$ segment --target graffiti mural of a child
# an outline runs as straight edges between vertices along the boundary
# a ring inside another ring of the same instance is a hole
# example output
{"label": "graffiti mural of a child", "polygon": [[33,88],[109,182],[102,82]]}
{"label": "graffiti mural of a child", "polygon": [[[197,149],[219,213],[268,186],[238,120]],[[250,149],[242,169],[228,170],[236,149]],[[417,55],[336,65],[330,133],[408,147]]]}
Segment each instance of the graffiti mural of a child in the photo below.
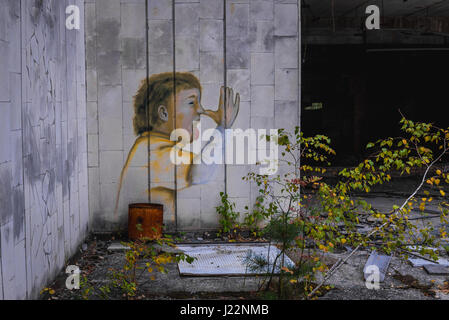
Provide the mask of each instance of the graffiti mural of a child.
{"label": "graffiti mural of a child", "polygon": [[[144,191],[151,193],[151,202],[164,204],[164,218],[174,219],[175,201],[175,192],[188,188],[193,185],[204,184],[211,180],[218,166],[212,165],[199,164],[197,157],[200,157],[213,146],[214,138],[204,145],[200,155],[184,149],[178,151],[178,156],[189,159],[188,164],[175,165],[171,160],[170,155],[177,141],[170,141],[170,136],[175,129],[185,129],[190,136],[190,142],[201,138],[199,130],[193,125],[200,121],[201,115],[209,117],[216,123],[216,132],[223,136],[225,129],[232,126],[239,112],[240,98],[238,92],[235,96],[231,88],[221,88],[218,109],[215,111],[203,108],[201,103],[202,87],[197,77],[190,73],[176,72],[168,72],[154,75],[147,79],[143,80],[134,98],[134,116],[133,121],[134,131],[137,137],[130,151],[120,176],[116,201],[115,214],[117,218],[121,192],[128,169],[139,158],[146,157],[149,163],[144,167],[146,174],[150,175],[150,188]],[[174,183],[175,177],[176,171],[176,184]]]}

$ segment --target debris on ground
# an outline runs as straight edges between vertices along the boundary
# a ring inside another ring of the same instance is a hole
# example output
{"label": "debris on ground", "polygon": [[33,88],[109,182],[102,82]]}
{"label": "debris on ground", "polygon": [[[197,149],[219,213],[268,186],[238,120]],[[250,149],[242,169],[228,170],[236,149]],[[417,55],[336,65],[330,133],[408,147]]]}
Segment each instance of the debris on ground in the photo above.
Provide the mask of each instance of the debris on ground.
{"label": "debris on ground", "polygon": [[114,242],[110,244],[107,249],[109,251],[127,251],[131,249],[130,247],[122,244],[123,243],[118,242]]}
{"label": "debris on ground", "polygon": [[[441,274],[428,274],[423,267],[414,267],[409,263],[392,256],[388,269],[385,267],[385,277],[378,290],[371,290],[367,288],[364,273],[364,267],[371,253],[366,251],[361,251],[356,253],[338,269],[327,283],[334,288],[317,298],[325,300],[424,300],[449,299],[449,293],[448,276]],[[148,281],[140,286],[135,299],[253,299],[262,298],[256,294],[263,277],[184,277],[180,276],[177,263],[168,264],[166,274],[157,273],[154,281]],[[127,241],[124,237],[107,235],[101,236],[93,235],[81,247],[78,254],[69,261],[68,265],[78,265],[82,273],[91,283],[94,287],[99,288],[111,282],[111,269],[124,266],[126,248],[120,240]],[[231,240],[229,236],[217,236],[217,232],[191,232],[173,235],[179,238],[178,242],[185,244],[228,244],[242,239],[247,242],[258,243],[267,241],[260,238],[246,239],[239,235]],[[51,286],[51,290],[44,292],[41,298],[46,299],[62,300],[83,299],[80,290],[69,291],[64,285],[68,275],[62,272]],[[337,248],[332,252],[323,253],[322,261],[330,267],[338,261],[345,258],[351,248]],[[157,251],[175,253],[180,249],[167,246],[156,247]],[[292,251],[287,253],[293,262],[300,257],[299,253]],[[128,299],[117,292],[111,292],[112,299]],[[203,242],[197,239],[204,238]]]}
{"label": "debris on ground", "polygon": [[[385,277],[391,260],[393,258],[390,256],[380,255],[373,251],[370,255],[366,263],[363,271],[365,280],[367,280],[372,274],[376,270],[379,272],[379,280],[380,282],[384,282]],[[377,268],[374,270],[373,267]]]}
{"label": "debris on ground", "polygon": [[449,266],[449,262],[448,260],[443,258],[439,258],[437,261],[433,261],[429,259],[417,258],[411,258],[411,256],[408,260],[412,265],[414,267],[423,267],[427,265],[436,265]]}
{"label": "debris on ground", "polygon": [[436,264],[428,264],[423,266],[425,271],[429,274],[432,275],[449,275],[449,268],[442,265]]}
{"label": "debris on ground", "polygon": [[436,293],[432,290],[432,284],[424,285],[426,284],[421,284],[418,279],[417,279],[411,275],[407,274],[408,275],[403,275],[399,273],[398,273],[393,276],[394,279],[398,280],[406,286],[401,288],[402,289],[409,289],[411,288],[419,290],[425,295],[430,297],[434,297]]}

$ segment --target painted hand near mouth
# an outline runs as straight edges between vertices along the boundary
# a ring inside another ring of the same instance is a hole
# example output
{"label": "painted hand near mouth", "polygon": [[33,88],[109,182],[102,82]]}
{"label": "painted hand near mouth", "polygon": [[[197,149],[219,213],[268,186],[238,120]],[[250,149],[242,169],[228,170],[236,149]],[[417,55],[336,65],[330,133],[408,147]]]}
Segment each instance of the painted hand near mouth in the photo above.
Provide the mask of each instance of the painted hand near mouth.
{"label": "painted hand near mouth", "polygon": [[208,110],[204,110],[203,114],[208,116],[215,121],[217,125],[226,128],[231,128],[235,121],[238,115],[240,104],[240,97],[239,93],[236,94],[234,100],[234,93],[232,88],[221,87],[220,92],[219,106],[217,111]]}

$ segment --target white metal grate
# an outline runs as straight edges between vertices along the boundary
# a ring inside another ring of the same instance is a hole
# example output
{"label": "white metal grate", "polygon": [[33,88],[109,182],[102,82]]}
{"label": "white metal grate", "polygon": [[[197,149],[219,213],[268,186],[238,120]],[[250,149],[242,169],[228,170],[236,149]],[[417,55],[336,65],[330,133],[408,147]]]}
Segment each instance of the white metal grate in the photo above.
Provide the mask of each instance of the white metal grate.
{"label": "white metal grate", "polygon": [[[182,261],[178,264],[179,270],[181,275],[206,276],[219,276],[230,275],[234,276],[243,275],[255,275],[265,273],[261,270],[254,271],[250,270],[245,263],[245,259],[250,251],[253,255],[262,256],[272,265],[276,257],[280,254],[280,250],[273,245],[263,244],[252,245],[232,244],[221,245],[215,244],[207,245],[178,245],[179,249],[189,256],[196,258],[192,264]],[[286,255],[284,261],[284,265],[289,266],[294,264]],[[269,261],[267,258],[269,254]]]}

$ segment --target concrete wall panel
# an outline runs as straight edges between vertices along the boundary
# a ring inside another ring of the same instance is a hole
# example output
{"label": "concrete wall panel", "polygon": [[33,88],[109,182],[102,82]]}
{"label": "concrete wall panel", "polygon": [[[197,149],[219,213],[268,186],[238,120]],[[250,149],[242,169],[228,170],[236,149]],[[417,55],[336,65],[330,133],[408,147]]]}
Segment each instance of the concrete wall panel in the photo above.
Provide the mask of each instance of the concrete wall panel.
{"label": "concrete wall panel", "polygon": [[[86,23],[86,40],[88,119],[89,186],[91,195],[89,204],[91,217],[95,230],[107,231],[126,227],[128,204],[132,202],[160,202],[166,204],[164,216],[166,226],[186,230],[216,228],[219,224],[215,208],[220,202],[219,193],[226,191],[243,212],[245,205],[251,207],[257,195],[257,188],[242,180],[243,175],[256,166],[231,164],[217,166],[218,170],[203,169],[199,183],[185,187],[185,179],[179,175],[182,169],[164,165],[170,159],[158,153],[151,141],[148,153],[148,138],[139,139],[134,130],[134,98],[145,77],[167,72],[187,72],[197,77],[202,86],[201,103],[205,109],[217,110],[220,96],[220,88],[226,84],[240,94],[240,111],[232,129],[259,129],[292,128],[299,124],[298,1],[256,0],[159,0],[155,1],[137,0],[93,0],[86,4],[86,16],[91,18]],[[201,123],[203,131],[217,126],[214,121],[202,114]],[[125,165],[124,178],[120,185],[121,171]],[[145,31],[145,21],[148,25],[148,36]],[[131,152],[137,143],[140,147]],[[129,154],[132,158],[126,167]],[[258,146],[250,145],[256,151]]]}
{"label": "concrete wall panel", "polygon": [[[67,30],[65,24],[65,11],[68,1],[33,1],[1,0],[0,5],[0,51],[1,56],[0,101],[2,136],[6,140],[0,140],[0,201],[2,205],[0,224],[0,298],[9,299],[37,298],[39,292],[61,269],[68,258],[72,256],[80,242],[87,235],[89,210],[82,202],[87,203],[88,192],[87,177],[87,148],[84,26],[79,30]],[[77,4],[83,14],[85,1],[77,0],[70,4]]]}

